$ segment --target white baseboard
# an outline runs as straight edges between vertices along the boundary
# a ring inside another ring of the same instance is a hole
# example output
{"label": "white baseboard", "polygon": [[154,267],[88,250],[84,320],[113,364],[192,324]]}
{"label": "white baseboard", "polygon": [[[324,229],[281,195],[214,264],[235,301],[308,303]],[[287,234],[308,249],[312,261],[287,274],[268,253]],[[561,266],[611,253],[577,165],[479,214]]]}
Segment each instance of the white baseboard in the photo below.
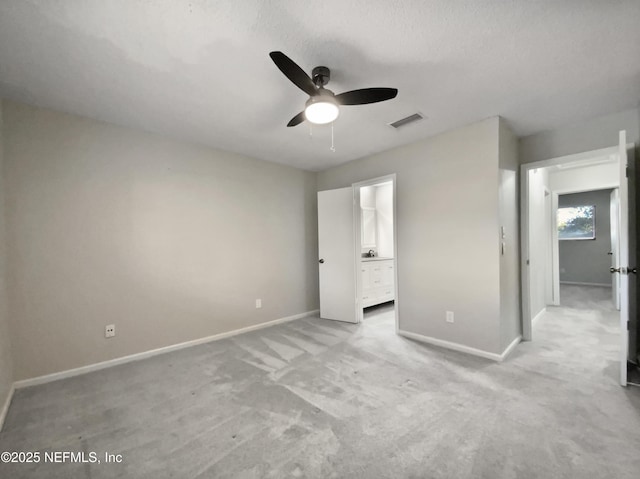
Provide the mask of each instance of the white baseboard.
{"label": "white baseboard", "polygon": [[546,307],[544,308],[536,314],[536,315],[531,321],[531,322],[532,328],[538,320],[547,312],[547,308]]}
{"label": "white baseboard", "polygon": [[62,379],[76,376],[126,363],[144,359],[174,351],[223,339],[283,323],[318,314],[320,310],[312,310],[306,312],[265,322],[239,329],[221,333],[210,336],[138,353],[117,358],[76,368],[18,381],[14,383],[16,389],[42,384]]}
{"label": "white baseboard", "polygon": [[473,355],[496,361],[498,361],[500,355],[475,348],[452,342],[422,335],[402,330],[397,331],[402,336],[421,342]]}
{"label": "white baseboard", "polygon": [[523,336],[519,335],[507,346],[507,347],[500,356],[500,361],[504,361],[513,351],[516,347],[521,341]]}
{"label": "white baseboard", "polygon": [[2,431],[4,424],[5,419],[8,412],[9,407],[15,390],[15,384],[12,384],[2,408],[0,411],[0,431]]}
{"label": "white baseboard", "polygon": [[499,354],[486,351],[460,344],[422,335],[402,330],[398,330],[399,335],[421,342],[433,345],[484,358],[499,362],[503,361],[508,356],[521,340],[521,336],[519,336],[507,347],[503,353]]}
{"label": "white baseboard", "polygon": [[612,288],[612,284],[610,283],[592,283],[580,282],[564,281],[560,281],[560,284],[570,285],[585,286],[592,286],[605,287]]}

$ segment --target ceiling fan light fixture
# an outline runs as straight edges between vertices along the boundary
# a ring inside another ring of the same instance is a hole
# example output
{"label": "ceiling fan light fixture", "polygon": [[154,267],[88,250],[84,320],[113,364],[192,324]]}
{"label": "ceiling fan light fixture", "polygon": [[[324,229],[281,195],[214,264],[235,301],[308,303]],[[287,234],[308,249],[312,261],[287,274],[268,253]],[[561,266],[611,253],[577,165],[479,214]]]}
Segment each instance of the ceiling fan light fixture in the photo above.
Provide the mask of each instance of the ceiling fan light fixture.
{"label": "ceiling fan light fixture", "polygon": [[331,96],[324,96],[317,97],[312,97],[307,101],[304,114],[306,119],[311,123],[321,125],[333,122],[339,115],[339,108],[337,103]]}

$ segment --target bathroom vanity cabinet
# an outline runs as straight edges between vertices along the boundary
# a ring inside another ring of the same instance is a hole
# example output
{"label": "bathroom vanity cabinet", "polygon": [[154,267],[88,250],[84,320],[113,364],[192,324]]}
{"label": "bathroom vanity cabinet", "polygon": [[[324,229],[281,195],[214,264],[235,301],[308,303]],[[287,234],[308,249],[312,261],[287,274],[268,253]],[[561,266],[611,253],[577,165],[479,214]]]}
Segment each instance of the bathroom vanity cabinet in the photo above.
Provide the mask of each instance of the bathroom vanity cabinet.
{"label": "bathroom vanity cabinet", "polygon": [[395,299],[394,274],[394,262],[392,258],[372,257],[374,258],[363,258],[361,262],[362,286],[362,306],[367,307],[386,302],[391,301]]}

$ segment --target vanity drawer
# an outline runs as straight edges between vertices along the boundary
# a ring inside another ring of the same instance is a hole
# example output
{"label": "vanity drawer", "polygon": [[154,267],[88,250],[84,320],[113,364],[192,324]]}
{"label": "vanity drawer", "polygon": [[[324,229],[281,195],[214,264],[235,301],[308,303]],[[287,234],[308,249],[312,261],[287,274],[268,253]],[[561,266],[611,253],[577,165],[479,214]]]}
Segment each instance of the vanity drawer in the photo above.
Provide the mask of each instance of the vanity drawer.
{"label": "vanity drawer", "polygon": [[394,300],[395,296],[394,280],[395,276],[394,271],[394,259],[379,260],[366,262],[361,262],[362,286],[362,306],[367,307]]}
{"label": "vanity drawer", "polygon": [[393,286],[389,287],[387,287],[381,288],[376,291],[376,295],[378,303],[380,303],[394,300],[395,298],[395,292]]}

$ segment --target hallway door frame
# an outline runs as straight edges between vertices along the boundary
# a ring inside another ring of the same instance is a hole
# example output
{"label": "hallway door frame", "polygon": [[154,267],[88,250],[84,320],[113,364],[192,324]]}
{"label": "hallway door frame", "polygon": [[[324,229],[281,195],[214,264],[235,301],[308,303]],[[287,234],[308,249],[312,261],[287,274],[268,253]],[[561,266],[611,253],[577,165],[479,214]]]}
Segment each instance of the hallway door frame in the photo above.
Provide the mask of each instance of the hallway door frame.
{"label": "hallway door frame", "polygon": [[[629,310],[632,300],[629,289],[629,276],[631,271],[635,273],[635,266],[628,266],[631,258],[629,244],[632,237],[631,229],[635,227],[635,216],[630,217],[629,212],[635,211],[632,207],[635,197],[629,197],[634,169],[634,158],[635,144],[626,142],[626,131],[622,130],[619,134],[619,140],[617,146],[521,165],[521,256],[522,318],[523,339],[532,341],[532,313],[531,308],[532,298],[531,237],[530,172],[538,173],[537,169],[580,162],[583,166],[610,161],[616,161],[617,171],[617,185],[598,185],[598,189],[619,188],[619,212],[618,210],[620,257],[617,269],[611,268],[611,272],[621,276],[620,289],[621,302],[620,315],[620,385],[627,386],[627,378],[629,337]],[[545,176],[549,170],[543,170]]]}
{"label": "hallway door frame", "polygon": [[[520,173],[521,193],[521,278],[522,310],[522,322],[523,340],[528,341],[533,340],[532,323],[534,318],[531,309],[531,301],[530,234],[530,217],[529,192],[530,186],[529,175],[531,171],[559,165],[586,162],[598,157],[618,155],[618,146],[611,147],[544,160],[521,165]],[[557,207],[557,203],[555,200],[553,205]],[[613,189],[619,185],[611,186]],[[557,291],[555,284],[553,289]]]}

